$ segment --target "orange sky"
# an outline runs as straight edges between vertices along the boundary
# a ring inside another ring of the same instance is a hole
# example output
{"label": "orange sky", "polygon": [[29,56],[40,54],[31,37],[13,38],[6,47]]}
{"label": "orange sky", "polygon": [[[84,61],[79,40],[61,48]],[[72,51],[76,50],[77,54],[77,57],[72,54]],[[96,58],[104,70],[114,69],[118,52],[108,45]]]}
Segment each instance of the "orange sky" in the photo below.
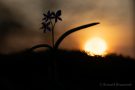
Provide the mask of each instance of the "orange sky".
{"label": "orange sky", "polygon": [[[100,22],[100,24],[83,30],[73,34],[67,38],[65,40],[61,45],[62,48],[71,49],[82,49],[82,48],[86,42],[86,41],[95,36],[100,37],[106,41],[109,48],[108,49],[109,52],[121,53],[125,55],[129,55],[133,57],[134,57],[133,32],[133,0],[84,0],[86,1],[78,0],[1,0],[0,3],[0,21],[1,19],[0,26],[0,41],[0,52],[5,53],[17,51],[42,43],[50,43],[50,35],[49,33],[45,34],[43,34],[41,30],[38,29],[41,27],[42,14],[43,12],[47,12],[47,10],[55,10],[53,11],[60,9],[62,10],[62,17],[63,21],[58,23],[56,27],[55,28],[56,39],[64,32],[70,29],[80,25],[95,22]],[[7,26],[4,24],[5,26],[1,23],[14,23],[11,25],[7,24]],[[4,28],[6,27],[10,27],[8,28]]]}

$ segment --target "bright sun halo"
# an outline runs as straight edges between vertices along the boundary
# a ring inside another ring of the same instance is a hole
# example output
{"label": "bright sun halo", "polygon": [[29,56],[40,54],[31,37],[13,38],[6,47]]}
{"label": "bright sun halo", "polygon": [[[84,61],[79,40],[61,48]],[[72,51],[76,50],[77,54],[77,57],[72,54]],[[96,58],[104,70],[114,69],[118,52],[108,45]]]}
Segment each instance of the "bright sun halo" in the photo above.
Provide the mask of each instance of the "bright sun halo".
{"label": "bright sun halo", "polygon": [[92,38],[92,39],[87,41],[84,47],[85,52],[89,55],[93,55],[91,56],[97,55],[101,55],[101,56],[105,55],[107,47],[106,43],[103,39],[98,37],[96,37]]}

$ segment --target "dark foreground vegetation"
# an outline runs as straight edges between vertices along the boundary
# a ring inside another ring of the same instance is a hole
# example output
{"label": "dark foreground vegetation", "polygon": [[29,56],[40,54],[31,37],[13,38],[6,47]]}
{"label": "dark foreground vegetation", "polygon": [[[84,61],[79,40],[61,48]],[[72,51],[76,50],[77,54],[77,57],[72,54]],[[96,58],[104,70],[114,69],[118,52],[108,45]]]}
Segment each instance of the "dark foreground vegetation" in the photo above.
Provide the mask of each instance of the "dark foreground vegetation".
{"label": "dark foreground vegetation", "polygon": [[[135,84],[135,73],[134,75],[135,69],[135,60],[130,58],[131,57],[124,57],[121,55],[111,54],[104,57],[97,56],[91,57],[93,56],[88,56],[86,53],[78,51],[72,51],[58,50],[57,52],[53,52],[53,53],[49,51],[41,52],[31,52],[27,51],[10,55],[0,55],[0,90],[30,90],[32,89],[41,90],[89,90],[92,88],[96,88],[92,90],[94,90],[97,88],[114,88],[119,87],[130,88],[134,86]],[[49,66],[55,67],[57,69],[49,69]],[[49,62],[51,61],[54,60],[54,65],[53,65]],[[49,71],[52,70],[53,72]],[[54,74],[52,73],[57,72]]]}

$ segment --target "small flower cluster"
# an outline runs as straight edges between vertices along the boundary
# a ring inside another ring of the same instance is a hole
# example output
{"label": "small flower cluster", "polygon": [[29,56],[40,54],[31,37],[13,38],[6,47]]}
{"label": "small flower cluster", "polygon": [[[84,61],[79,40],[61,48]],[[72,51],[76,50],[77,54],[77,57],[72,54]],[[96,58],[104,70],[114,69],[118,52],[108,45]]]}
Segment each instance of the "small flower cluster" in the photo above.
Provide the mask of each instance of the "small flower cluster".
{"label": "small flower cluster", "polygon": [[[62,21],[61,16],[60,18],[61,14],[61,10],[58,10],[55,14],[55,12],[48,11],[46,15],[44,12],[43,16],[45,17],[41,20],[43,20],[41,29],[43,29],[43,32],[50,31],[52,31],[55,25],[56,22],[57,24],[58,20]],[[54,20],[54,25],[52,21],[52,20]]]}

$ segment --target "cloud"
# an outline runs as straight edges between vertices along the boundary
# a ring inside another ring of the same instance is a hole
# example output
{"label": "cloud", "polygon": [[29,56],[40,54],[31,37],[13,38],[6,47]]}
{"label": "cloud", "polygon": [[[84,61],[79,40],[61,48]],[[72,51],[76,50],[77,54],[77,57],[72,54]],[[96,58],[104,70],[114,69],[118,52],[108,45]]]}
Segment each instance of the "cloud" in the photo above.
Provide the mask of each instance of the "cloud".
{"label": "cloud", "polygon": [[[21,9],[17,8],[16,5],[10,6],[11,5],[10,1],[9,4],[7,0],[7,2],[2,2],[1,0],[0,5],[0,50],[1,52],[6,51],[4,52],[8,51],[12,51],[12,50],[14,51],[16,49],[21,48],[23,47],[16,47],[16,45],[18,45],[22,44],[20,40],[24,38],[26,35],[26,38],[30,36],[27,35],[27,32],[28,34],[30,29],[32,31],[33,27],[29,27],[32,26],[32,22],[31,24],[29,18],[27,21],[27,16],[26,14],[21,12]],[[14,37],[21,39],[19,40],[15,42],[14,43],[15,39]],[[26,46],[25,44],[28,42],[24,43],[26,42],[23,43],[24,47],[23,48],[27,47]],[[31,32],[31,34],[35,34],[33,33],[35,32]],[[36,35],[32,35],[34,36]],[[12,40],[12,44],[11,42]],[[18,43],[19,42],[21,43]]]}
{"label": "cloud", "polygon": [[[107,22],[108,27],[117,27],[113,30],[116,32],[126,35],[125,33],[129,33],[130,36],[132,31],[131,29],[132,19],[132,1],[134,0],[83,0],[85,1],[79,0],[1,0],[0,3],[0,40],[1,44],[0,48],[9,48],[6,50],[2,50],[5,51],[11,51],[23,49],[40,43],[44,43],[48,42],[50,43],[49,38],[50,40],[50,34],[43,34],[41,30],[38,29],[41,27],[42,14],[43,12],[47,12],[47,10],[53,10],[53,11],[61,9],[62,11],[62,17],[63,21],[58,23],[55,29],[56,31],[56,38],[58,38],[61,34],[67,30],[76,26],[92,22],[99,22],[104,26]],[[66,39],[62,44],[63,47],[72,49],[77,47],[78,49],[81,42],[80,38],[79,40],[77,34],[73,34],[67,38]],[[68,41],[72,39],[73,44],[69,46],[68,45]],[[16,47],[16,45],[18,45],[21,47]],[[125,36],[129,38],[131,37],[129,36]],[[122,34],[121,37],[123,37]],[[88,33],[90,32],[85,32]]]}
{"label": "cloud", "polygon": [[21,24],[22,23],[16,20],[16,15],[15,17],[14,12],[13,14],[11,10],[10,12],[10,9],[1,3],[0,4],[0,46],[5,45],[4,43],[9,34],[17,32],[16,31],[16,29],[22,29],[23,25]]}

